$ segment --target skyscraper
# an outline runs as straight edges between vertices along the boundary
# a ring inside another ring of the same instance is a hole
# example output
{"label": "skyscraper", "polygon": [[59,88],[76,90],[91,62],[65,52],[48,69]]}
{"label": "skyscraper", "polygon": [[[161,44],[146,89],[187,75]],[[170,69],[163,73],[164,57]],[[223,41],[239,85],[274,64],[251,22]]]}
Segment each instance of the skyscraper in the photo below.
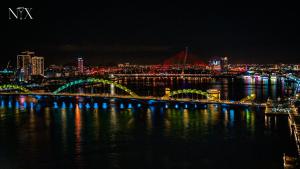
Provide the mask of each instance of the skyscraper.
{"label": "skyscraper", "polygon": [[34,54],[34,52],[26,51],[23,52],[22,51],[20,55],[17,55],[17,62],[18,76],[18,80],[21,81],[27,81],[31,80],[31,58]]}
{"label": "skyscraper", "polygon": [[78,69],[79,73],[82,73],[80,74],[84,73],[83,59],[84,58],[79,57],[78,60]]}
{"label": "skyscraper", "polygon": [[221,69],[223,72],[227,72],[229,67],[228,66],[228,58],[226,57],[222,57],[221,60]]}
{"label": "skyscraper", "polygon": [[44,57],[41,57],[36,56],[32,57],[32,75],[44,75]]}

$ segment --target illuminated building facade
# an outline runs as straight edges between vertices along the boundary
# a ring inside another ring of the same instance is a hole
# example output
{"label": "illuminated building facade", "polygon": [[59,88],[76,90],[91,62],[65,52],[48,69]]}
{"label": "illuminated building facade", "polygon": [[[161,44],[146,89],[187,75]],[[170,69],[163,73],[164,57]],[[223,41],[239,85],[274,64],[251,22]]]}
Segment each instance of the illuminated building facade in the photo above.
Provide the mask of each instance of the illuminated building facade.
{"label": "illuminated building facade", "polygon": [[23,51],[20,55],[17,55],[17,64],[18,76],[18,80],[22,82],[31,80],[31,59],[34,54],[34,52],[27,51]]}
{"label": "illuminated building facade", "polygon": [[42,75],[43,77],[44,73],[44,57],[41,57],[36,56],[32,57],[32,75]]}
{"label": "illuminated building facade", "polygon": [[83,59],[84,58],[80,57],[77,59],[78,65],[78,69],[79,73],[82,73],[80,74],[84,73],[84,70]]}

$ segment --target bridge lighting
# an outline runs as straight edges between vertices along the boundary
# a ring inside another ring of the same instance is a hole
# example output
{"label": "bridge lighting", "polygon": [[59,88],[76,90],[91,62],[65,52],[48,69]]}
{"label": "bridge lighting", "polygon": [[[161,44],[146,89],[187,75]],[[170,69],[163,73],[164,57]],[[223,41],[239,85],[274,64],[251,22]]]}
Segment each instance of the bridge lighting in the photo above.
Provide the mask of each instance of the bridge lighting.
{"label": "bridge lighting", "polygon": [[168,109],[168,104],[165,104],[165,108]]}
{"label": "bridge lighting", "polygon": [[1,108],[5,107],[4,106],[4,101],[2,99],[1,104]]}
{"label": "bridge lighting", "polygon": [[34,103],[32,102],[30,102],[30,108],[32,109],[34,107]]}
{"label": "bridge lighting", "polygon": [[124,109],[124,106],[122,102],[120,105],[121,110],[122,109]]}
{"label": "bridge lighting", "polygon": [[94,103],[94,104],[93,108],[96,109],[98,109],[99,108],[98,103]]}
{"label": "bridge lighting", "polygon": [[185,103],[185,109],[189,108],[188,107],[187,103],[186,105]]}
{"label": "bridge lighting", "polygon": [[176,110],[178,107],[177,103],[175,106]]}
{"label": "bridge lighting", "polygon": [[82,103],[79,103],[78,106],[81,110],[82,108]]}
{"label": "bridge lighting", "polygon": [[62,104],[62,108],[65,109],[66,107],[66,105],[64,101]]}
{"label": "bridge lighting", "polygon": [[234,110],[232,109],[229,111],[230,115],[230,121],[232,121],[233,123],[234,119]]}
{"label": "bridge lighting", "polygon": [[15,106],[16,104],[16,108],[19,108],[19,102],[16,102]]}
{"label": "bridge lighting", "polygon": [[130,109],[132,109],[132,104],[130,102],[128,105],[129,110]]}
{"label": "bridge lighting", "polygon": [[195,103],[194,108],[197,108],[197,104],[196,105]]}
{"label": "bridge lighting", "polygon": [[88,109],[90,109],[90,104],[88,103],[84,106]]}
{"label": "bridge lighting", "polygon": [[69,108],[73,108],[73,104],[71,103],[70,102]]}
{"label": "bridge lighting", "polygon": [[27,103],[25,102],[23,102],[23,106],[26,110],[27,106]]}
{"label": "bridge lighting", "polygon": [[53,104],[55,109],[59,107],[58,106],[57,102],[53,102],[55,103]]}
{"label": "bridge lighting", "polygon": [[141,106],[140,102],[137,106],[137,107],[141,107]]}
{"label": "bridge lighting", "polygon": [[108,106],[107,103],[102,103],[102,107],[103,109],[107,109]]}

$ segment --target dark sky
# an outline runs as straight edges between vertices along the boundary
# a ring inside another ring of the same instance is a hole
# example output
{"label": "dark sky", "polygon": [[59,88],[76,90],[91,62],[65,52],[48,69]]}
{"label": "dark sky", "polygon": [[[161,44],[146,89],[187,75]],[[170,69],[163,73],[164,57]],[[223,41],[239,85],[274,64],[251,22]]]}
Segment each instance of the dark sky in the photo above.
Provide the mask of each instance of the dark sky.
{"label": "dark sky", "polygon": [[[19,52],[25,50],[32,50],[45,57],[46,64],[61,64],[72,63],[78,55],[84,57],[87,63],[94,65],[100,65],[112,63],[125,62],[148,64],[160,63],[165,59],[184,49],[185,46],[189,46],[191,51],[200,59],[206,61],[213,56],[228,56],[231,63],[299,63],[300,53],[300,23],[300,11],[297,4],[272,1],[268,3],[249,1],[234,2],[226,1],[198,1],[198,3],[186,1],[176,2],[169,1],[168,3],[151,1],[140,1],[135,3],[112,1],[104,3],[100,1],[53,1],[49,2],[20,0],[18,1],[9,1],[1,7],[2,23],[6,23],[6,30],[1,32],[2,47],[1,60],[1,66],[5,66],[9,59],[14,63]],[[15,8],[20,6],[31,7],[34,20],[8,20],[8,7]]]}

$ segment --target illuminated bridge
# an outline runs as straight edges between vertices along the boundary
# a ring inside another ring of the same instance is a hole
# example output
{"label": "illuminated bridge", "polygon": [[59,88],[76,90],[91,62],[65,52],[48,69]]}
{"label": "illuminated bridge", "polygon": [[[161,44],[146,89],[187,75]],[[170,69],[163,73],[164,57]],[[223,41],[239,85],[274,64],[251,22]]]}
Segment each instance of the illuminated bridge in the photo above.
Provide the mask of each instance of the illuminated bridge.
{"label": "illuminated bridge", "polygon": [[172,91],[167,88],[164,96],[160,97],[148,96],[140,96],[125,86],[121,85],[116,82],[111,80],[92,78],[82,79],[73,81],[62,86],[52,92],[38,92],[32,91],[22,86],[10,84],[4,85],[0,85],[0,95],[28,95],[33,96],[37,95],[52,96],[71,96],[92,97],[113,98],[138,100],[146,102],[152,101],[161,102],[177,102],[188,103],[211,104],[241,105],[252,106],[257,106],[264,107],[265,104],[254,103],[255,95],[251,95],[246,97],[241,100],[237,101],[224,100],[220,100],[219,93],[214,89],[203,91],[195,89],[183,89]]}
{"label": "illuminated bridge", "polygon": [[288,75],[287,75],[286,79],[291,81],[295,83],[294,95],[295,95],[300,92],[300,78],[295,76],[291,74],[290,74]]}

